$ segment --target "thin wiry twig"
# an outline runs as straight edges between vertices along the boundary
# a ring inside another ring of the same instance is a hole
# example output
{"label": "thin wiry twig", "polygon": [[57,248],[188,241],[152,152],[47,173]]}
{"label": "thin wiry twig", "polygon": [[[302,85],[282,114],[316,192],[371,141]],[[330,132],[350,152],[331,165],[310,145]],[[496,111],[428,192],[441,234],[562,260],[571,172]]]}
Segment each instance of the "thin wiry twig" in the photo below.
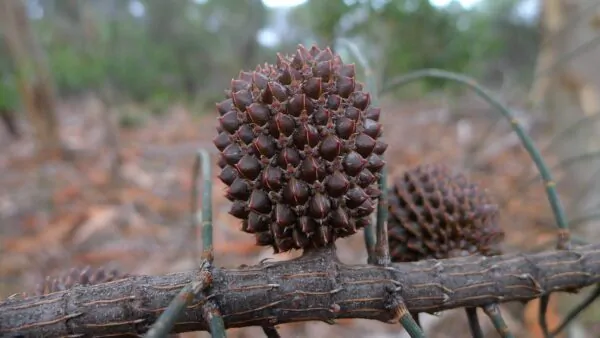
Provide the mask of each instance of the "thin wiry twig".
{"label": "thin wiry twig", "polygon": [[406,310],[407,315],[403,315],[400,319],[400,323],[404,328],[411,338],[424,338],[426,337],[422,329],[419,324],[415,321],[412,315]]}
{"label": "thin wiry twig", "polygon": [[541,71],[537,74],[535,74],[534,80],[538,80],[540,78],[544,76],[548,76],[557,69],[563,64],[588,51],[600,45],[600,35],[598,35],[569,52],[562,55],[560,57],[556,62],[549,67]]}
{"label": "thin wiry twig", "polygon": [[145,336],[147,338],[161,338],[165,337],[170,333],[181,314],[192,301],[195,297],[198,294],[209,287],[211,283],[211,276],[207,269],[210,267],[210,262],[204,261],[201,268],[206,272],[199,281],[194,281],[188,284],[181,290],[148,331]]}
{"label": "thin wiry twig", "polygon": [[539,314],[539,319],[538,317],[540,327],[544,336],[544,337],[549,338],[549,331],[547,323],[547,318],[546,316],[549,303],[550,299],[550,294],[545,294],[547,295],[543,295],[540,299]]}
{"label": "thin wiry twig", "polygon": [[[532,159],[545,183],[546,192],[559,230],[557,244],[557,249],[570,249],[570,234],[568,225],[565,214],[560,199],[556,190],[556,184],[552,177],[552,175],[541,154],[526,131],[522,128],[519,122],[512,112],[473,80],[463,75],[442,70],[436,69],[423,69],[399,77],[383,88],[382,92],[386,92],[420,79],[428,77],[440,78],[457,82],[465,85],[476,92],[483,99],[498,110],[508,121]],[[505,337],[513,337],[508,331],[496,304],[490,304],[483,308],[486,313],[492,320],[499,333]],[[545,322],[545,310],[539,321],[541,325]],[[550,295],[546,295],[543,297],[550,297]]]}
{"label": "thin wiry twig", "polygon": [[483,338],[484,336],[482,329],[480,325],[477,313],[477,308],[471,307],[467,307],[469,308],[465,308],[465,310],[467,317],[471,334],[473,338]]}
{"label": "thin wiry twig", "polygon": [[404,328],[411,338],[425,338],[425,334],[419,324],[414,318],[412,313],[410,313],[402,297],[400,296],[399,291],[401,291],[401,287],[393,288],[391,287],[387,289],[388,295],[386,307],[393,315],[390,321],[392,323],[399,322]]}
{"label": "thin wiry twig", "polygon": [[463,84],[473,90],[483,99],[495,108],[509,121],[511,126],[534,162],[544,181],[547,195],[550,204],[559,230],[557,245],[557,249],[566,249],[570,248],[570,235],[566,218],[560,199],[558,195],[552,175],[539,151],[530,137],[521,126],[519,122],[510,110],[497,100],[474,80],[463,75],[442,70],[436,69],[422,69],[399,77],[393,80],[382,89],[382,93],[388,92],[399,87],[423,78],[430,77],[445,79]]}
{"label": "thin wiry twig", "polygon": [[[588,126],[596,122],[597,119],[600,119],[600,112],[584,117],[566,127],[559,132],[542,148],[541,153],[546,153],[552,150],[553,148],[578,131],[583,127]],[[566,210],[572,210],[575,205],[579,204],[581,198],[586,197],[593,185],[594,184],[588,184],[583,190],[577,198],[573,198]],[[517,195],[525,191],[532,184],[537,180],[538,176],[528,179],[518,185],[515,193],[513,194]],[[590,178],[590,182],[595,182],[594,177],[600,174],[600,169]],[[508,199],[501,202],[501,207],[506,206],[510,200]],[[522,171],[516,175],[519,176],[525,174],[524,170],[520,170]],[[559,166],[551,167],[551,170],[556,170]]]}
{"label": "thin wiry twig", "polygon": [[513,334],[510,331],[502,316],[498,304],[490,304],[483,307],[483,309],[486,314],[491,320],[495,328],[502,338],[514,338]]}
{"label": "thin wiry twig", "polygon": [[387,222],[388,220],[387,176],[388,169],[384,166],[382,170],[380,179],[379,180],[379,186],[381,193],[378,203],[377,208],[376,235],[377,235],[376,251],[378,260],[375,264],[382,265],[388,265],[391,261],[389,250],[388,233],[388,227]]}
{"label": "thin wiry twig", "polygon": [[575,228],[583,224],[593,220],[600,219],[600,212],[595,212],[575,218],[569,221],[569,225],[571,228]]}
{"label": "thin wiry twig", "polygon": [[[558,163],[552,166],[550,169],[551,170],[565,169],[571,166],[587,160],[592,160],[600,158],[600,150],[596,150],[598,151],[593,151],[581,154],[576,155],[562,160]],[[532,177],[523,184],[517,188],[517,192],[520,193],[524,191],[528,186],[536,182],[540,175],[536,175],[536,177]]]}
{"label": "thin wiry twig", "polygon": [[[212,176],[210,156],[206,149],[199,149],[196,156],[196,160],[193,167],[192,179],[193,185],[191,199],[192,228],[197,234],[197,205],[198,187],[197,183],[200,169],[202,174],[203,181],[202,202],[202,260],[201,270],[206,272],[202,280],[198,281],[192,281],[182,289],[180,293],[176,296],[147,333],[147,338],[154,338],[163,337],[172,330],[178,318],[190,302],[201,292],[208,288],[210,285],[212,277],[208,270],[211,266],[214,258],[213,247],[212,204]],[[211,300],[207,300],[203,306],[203,314],[209,325],[211,333],[213,337],[226,337],[224,321],[215,302]]]}
{"label": "thin wiry twig", "polygon": [[422,327],[421,325],[420,318],[420,314],[416,312],[411,312],[411,317],[412,315],[413,319],[418,326],[421,327]]}
{"label": "thin wiry twig", "polygon": [[262,328],[267,338],[280,338],[280,336],[277,330],[273,327],[264,327]]}
{"label": "thin wiry twig", "polygon": [[[588,181],[582,189],[576,192],[576,195],[571,198],[568,206],[568,210],[572,210],[577,208],[582,202],[591,192],[595,190],[597,183],[598,179],[600,176],[600,168],[598,168],[590,177]],[[572,221],[571,221],[569,226],[573,229]]]}
{"label": "thin wiry twig", "polygon": [[594,123],[595,123],[597,119],[600,119],[600,112],[598,112],[584,117],[571,124],[557,133],[552,138],[548,144],[543,148],[541,152],[545,153],[551,150],[557,145],[562,143],[566,139],[572,136],[583,127],[589,126]]}
{"label": "thin wiry twig", "polygon": [[560,30],[551,33],[550,36],[545,37],[542,41],[539,49],[542,50],[564,34],[570,29],[576,27],[586,15],[594,14],[596,7],[600,6],[600,2],[594,2],[585,7],[575,14],[573,18],[566,23]]}
{"label": "thin wiry twig", "polygon": [[[590,50],[600,44],[600,35],[598,35],[574,49],[559,56],[558,60],[557,60],[546,68],[536,71],[533,75],[531,81],[531,87],[542,78],[552,75],[554,71],[558,70],[562,65],[568,62]],[[579,21],[579,17],[583,14],[594,12],[591,10],[599,4],[594,4],[578,13],[574,18],[569,21],[569,24],[577,24]],[[568,27],[563,27],[563,29],[552,36],[550,41],[541,43],[540,50],[541,50],[553,40],[561,35],[566,31]],[[517,93],[520,91],[515,91],[512,93]],[[506,95],[511,96],[511,100],[514,95]]]}
{"label": "thin wiry twig", "polygon": [[197,160],[201,162],[204,190],[203,188],[202,215],[202,257],[212,263],[214,258],[213,245],[213,235],[212,212],[212,176],[210,156],[206,149],[200,149],[197,153]]}
{"label": "thin wiry twig", "polygon": [[557,335],[569,325],[572,320],[573,320],[584,310],[597,299],[600,298],[600,284],[598,284],[592,293],[582,302],[578,306],[568,313],[564,320],[556,329],[552,331],[551,335],[553,336]]}
{"label": "thin wiry twig", "polygon": [[200,249],[201,247],[198,232],[199,227],[198,223],[202,221],[201,220],[202,214],[198,212],[199,196],[198,180],[199,180],[201,165],[201,158],[197,155],[192,168],[192,186],[190,202],[190,227],[194,241],[194,245],[193,245],[195,257],[201,257],[201,253]]}

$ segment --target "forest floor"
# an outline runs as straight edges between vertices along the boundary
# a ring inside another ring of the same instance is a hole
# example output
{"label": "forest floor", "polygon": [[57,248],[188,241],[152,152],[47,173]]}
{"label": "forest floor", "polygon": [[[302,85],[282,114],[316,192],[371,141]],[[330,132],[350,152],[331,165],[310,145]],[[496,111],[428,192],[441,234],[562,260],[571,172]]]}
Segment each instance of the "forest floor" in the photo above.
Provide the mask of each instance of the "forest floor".
{"label": "forest floor", "polygon": [[[76,155],[73,161],[48,161],[40,164],[32,158],[34,144],[25,125],[22,139],[12,140],[4,130],[0,133],[0,299],[17,292],[34,290],[45,276],[54,276],[74,267],[111,267],[128,274],[158,274],[193,269],[198,259],[196,250],[199,246],[190,235],[190,196],[192,189],[192,167],[196,150],[206,146],[214,155],[215,111],[202,115],[192,113],[182,106],[172,106],[161,115],[151,115],[142,108],[131,105],[119,109],[120,113],[141,114],[148,118],[119,128],[122,181],[117,186],[111,184],[110,165],[114,159],[105,141],[106,131],[100,115],[105,111],[99,101],[91,95],[60,104],[59,114],[63,139]],[[384,101],[382,119],[386,141],[390,144],[386,154],[391,182],[409,167],[423,163],[442,162],[462,170],[496,197],[502,208],[501,224],[506,232],[505,252],[552,249],[555,238],[553,220],[540,180],[527,184],[536,173],[534,165],[504,120],[491,129],[495,114],[481,102],[472,98],[465,98],[447,108],[449,104],[440,100],[398,102]],[[217,177],[217,167],[213,165],[213,183],[214,233],[216,264],[228,267],[255,263],[264,258],[287,259],[298,254],[273,255],[271,249],[255,247],[253,237],[238,230],[239,222],[227,213],[229,202],[223,197],[224,186]],[[361,320],[341,320],[334,326],[322,323],[306,323],[282,325],[280,331],[283,337],[335,336],[354,337],[399,337],[399,326]],[[424,315],[422,320],[431,337],[467,337],[466,320],[462,311],[448,311],[438,316]],[[542,337],[536,325],[537,305],[532,302],[528,306],[510,305],[505,312],[510,326],[523,337]],[[366,262],[361,235],[339,241],[340,258],[347,263]],[[561,297],[561,308],[556,301],[551,303],[550,324],[555,325],[574,301],[572,296],[567,302]],[[228,330],[229,337],[252,337],[263,335],[257,327]],[[591,330],[591,321],[583,317],[581,326]],[[535,142],[546,145],[547,139],[538,135]],[[209,336],[204,333],[190,333],[185,336]],[[482,320],[490,333],[489,321]]]}

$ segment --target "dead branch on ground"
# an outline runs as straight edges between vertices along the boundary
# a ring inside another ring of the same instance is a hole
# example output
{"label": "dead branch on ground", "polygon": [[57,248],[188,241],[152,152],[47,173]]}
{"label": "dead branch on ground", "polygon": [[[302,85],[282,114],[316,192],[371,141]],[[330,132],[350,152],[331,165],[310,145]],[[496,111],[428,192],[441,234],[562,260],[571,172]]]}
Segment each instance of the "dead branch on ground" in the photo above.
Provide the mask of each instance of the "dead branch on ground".
{"label": "dead branch on ground", "polygon": [[[391,306],[397,298],[403,299],[409,310],[415,312],[437,312],[453,308],[482,306],[496,302],[527,301],[552,292],[574,292],[584,287],[600,282],[600,244],[593,244],[566,251],[545,252],[530,255],[516,254],[492,257],[470,257],[396,264],[386,267],[371,265],[349,265],[339,262],[331,248],[307,253],[302,257],[288,261],[247,266],[234,269],[211,268],[213,284],[204,295],[200,295],[186,309],[175,325],[174,332],[207,330],[202,304],[212,299],[220,310],[227,328],[255,326],[270,326],[292,322],[317,320],[332,323],[339,318],[360,318],[389,322],[398,321]],[[78,287],[44,296],[21,299],[13,297],[0,304],[0,335],[5,336],[36,337],[45,336],[108,336],[145,333],[183,287],[199,277],[198,270],[159,276],[135,276],[94,286]]]}

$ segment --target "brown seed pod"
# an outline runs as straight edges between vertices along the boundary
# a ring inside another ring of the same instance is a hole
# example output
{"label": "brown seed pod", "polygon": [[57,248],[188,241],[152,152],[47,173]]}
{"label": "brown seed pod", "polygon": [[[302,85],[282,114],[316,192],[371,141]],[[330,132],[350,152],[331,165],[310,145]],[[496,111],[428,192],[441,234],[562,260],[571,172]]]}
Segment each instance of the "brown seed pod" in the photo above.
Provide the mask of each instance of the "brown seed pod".
{"label": "brown seed pod", "polygon": [[336,239],[354,234],[368,223],[379,196],[377,181],[384,163],[380,157],[388,146],[379,140],[383,129],[379,122],[380,108],[370,107],[370,96],[355,79],[355,68],[353,64],[344,64],[340,57],[327,48],[321,50],[315,46],[308,50],[300,45],[293,56],[278,55],[276,64],[260,66],[253,72],[241,72],[237,79],[232,80],[226,99],[217,104],[218,118],[217,135],[213,142],[220,152],[219,166],[222,170],[219,177],[228,187],[226,197],[233,202],[230,211],[233,216],[242,220],[242,231],[255,234],[258,245],[273,247],[276,252],[313,247],[321,247],[333,243]]}
{"label": "brown seed pod", "polygon": [[500,243],[505,235],[498,223],[498,206],[492,202],[489,196],[475,184],[469,182],[463,174],[452,174],[449,168],[440,164],[419,165],[408,171],[396,181],[388,196],[389,204],[388,227],[390,254],[394,262],[407,262],[433,258],[438,259],[478,254],[490,256],[500,254]]}
{"label": "brown seed pod", "polygon": [[[38,284],[33,296],[41,296],[70,289],[78,285],[85,286],[89,286],[109,282],[120,279],[127,278],[128,274],[122,274],[114,269],[106,271],[102,268],[92,268],[88,266],[82,269],[78,268],[73,268],[53,278],[48,275],[42,282]],[[178,338],[182,336],[179,334],[169,334],[168,338]],[[27,297],[27,294],[23,294],[22,297]]]}
{"label": "brown seed pod", "polygon": [[69,289],[77,285],[93,285],[108,282],[127,277],[114,270],[106,271],[102,268],[95,269],[88,267],[83,269],[73,268],[66,272],[54,278],[47,276],[43,282],[39,283],[35,291],[35,295],[44,295]]}

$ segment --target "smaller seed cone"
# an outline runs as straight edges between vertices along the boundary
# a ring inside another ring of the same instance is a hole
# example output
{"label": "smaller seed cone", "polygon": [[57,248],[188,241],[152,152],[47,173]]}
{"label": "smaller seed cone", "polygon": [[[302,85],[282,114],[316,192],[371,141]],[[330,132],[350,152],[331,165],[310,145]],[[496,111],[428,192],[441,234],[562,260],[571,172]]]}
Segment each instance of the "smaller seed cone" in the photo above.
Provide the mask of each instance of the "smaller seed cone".
{"label": "smaller seed cone", "polygon": [[[39,283],[35,291],[34,296],[42,296],[61,291],[68,290],[76,286],[90,286],[109,282],[129,277],[129,274],[123,274],[114,269],[107,271],[102,268],[93,268],[87,267],[82,269],[78,268],[73,268],[53,278],[49,276],[46,277],[43,282]],[[180,338],[182,334],[169,334],[167,338]]]}
{"label": "smaller seed cone", "polygon": [[472,183],[462,174],[452,174],[449,168],[440,164],[420,165],[409,170],[401,177],[395,181],[389,196],[388,230],[390,251],[393,262],[407,262],[433,258],[440,259],[478,254],[490,256],[500,254],[500,243],[505,235],[498,223],[498,207],[482,189]]}
{"label": "smaller seed cone", "polygon": [[35,291],[35,295],[46,295],[52,293],[69,289],[77,285],[82,285],[82,286],[99,284],[127,277],[115,270],[106,271],[102,268],[98,268],[94,269],[89,267],[83,269],[73,268],[53,278],[48,275],[43,282],[39,283]]}

